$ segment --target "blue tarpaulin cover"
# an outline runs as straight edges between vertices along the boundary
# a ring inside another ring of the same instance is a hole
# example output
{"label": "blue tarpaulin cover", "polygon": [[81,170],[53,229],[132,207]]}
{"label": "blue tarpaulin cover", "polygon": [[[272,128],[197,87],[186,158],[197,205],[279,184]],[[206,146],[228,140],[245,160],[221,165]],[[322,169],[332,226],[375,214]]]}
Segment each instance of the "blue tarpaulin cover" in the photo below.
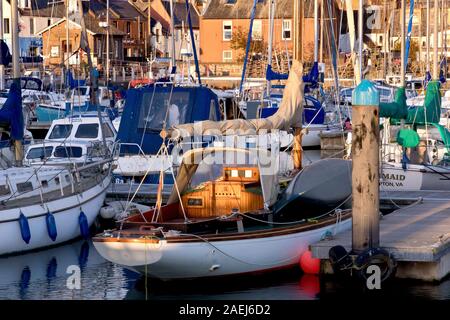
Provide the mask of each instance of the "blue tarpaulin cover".
{"label": "blue tarpaulin cover", "polygon": [[[147,154],[155,154],[161,146],[162,140],[159,134],[163,128],[165,119],[166,123],[165,129],[169,129],[172,125],[191,123],[204,120],[212,120],[216,121],[220,120],[220,115],[219,106],[216,94],[208,88],[202,87],[173,87],[170,85],[152,85],[128,90],[119,130],[117,136],[117,140],[123,143],[135,143],[141,146],[142,150]],[[130,146],[122,146],[121,152],[130,153],[138,153],[138,148]]]}
{"label": "blue tarpaulin cover", "polygon": [[3,106],[0,110],[0,126],[10,130],[10,137],[14,140],[22,140],[24,135],[24,122],[22,110],[22,102],[21,91],[17,83],[13,82],[10,88],[7,99]]}

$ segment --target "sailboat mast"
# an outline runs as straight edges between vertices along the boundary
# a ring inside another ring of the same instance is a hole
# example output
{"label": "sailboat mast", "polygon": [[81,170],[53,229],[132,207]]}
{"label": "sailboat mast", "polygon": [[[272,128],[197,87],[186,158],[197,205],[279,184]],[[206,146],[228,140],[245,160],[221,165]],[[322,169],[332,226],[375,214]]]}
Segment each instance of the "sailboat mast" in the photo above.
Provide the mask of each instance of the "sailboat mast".
{"label": "sailboat mast", "polygon": [[[3,26],[3,22],[2,24],[3,18],[3,1],[0,1],[0,40],[2,40],[4,39]],[[5,72],[4,65],[2,64],[0,64],[0,90],[3,90],[4,88],[4,76]]]}
{"label": "sailboat mast", "polygon": [[359,83],[360,75],[359,59],[357,59],[355,52],[355,25],[352,4],[352,0],[346,0],[346,4],[347,22],[349,30],[350,49],[351,53],[352,63],[354,67],[354,72],[355,82]]}
{"label": "sailboat mast", "polygon": [[[294,0],[294,8],[293,6],[294,13],[293,17],[294,23],[294,35],[293,58],[298,61],[302,61],[303,49],[302,25],[303,19],[303,0]],[[292,151],[293,162],[295,170],[302,170],[302,128],[294,128],[294,141]]]}
{"label": "sailboat mast", "polygon": [[70,53],[69,50],[70,46],[69,45],[70,41],[69,36],[69,1],[71,0],[66,0],[66,50],[67,54],[66,63],[66,74],[69,70],[69,57]]}
{"label": "sailboat mast", "polygon": [[314,62],[318,62],[318,49],[319,33],[318,14],[318,1],[320,0],[314,0]]}
{"label": "sailboat mast", "polygon": [[[12,54],[13,76],[14,81],[18,86],[19,90],[21,89],[21,85],[20,76],[21,78],[19,59],[19,28],[18,5],[17,0],[11,0],[11,21],[12,29],[11,27],[12,45]],[[22,140],[14,140],[15,158],[16,166],[22,166],[23,155]]]}
{"label": "sailboat mast", "polygon": [[[148,0],[148,10],[147,15],[148,19],[147,24],[148,22],[148,44],[146,45],[146,49],[147,50],[148,47],[148,52],[146,50],[146,55],[146,57],[150,59],[151,53],[151,49],[150,51],[151,45],[151,35],[152,37],[151,28],[151,0]],[[150,68],[149,74],[151,74],[151,70]],[[149,78],[151,78],[150,76]]]}
{"label": "sailboat mast", "polygon": [[405,30],[406,16],[406,5],[405,0],[401,0],[401,8],[400,21],[401,27],[400,25],[401,35],[401,62],[400,85],[401,87],[405,87],[405,74],[407,63],[405,60],[405,55],[406,49],[405,44],[406,28]]}
{"label": "sailboat mast", "polygon": [[320,11],[320,16],[321,14],[320,23],[320,50],[319,54],[320,58],[319,57],[321,63],[323,63],[323,48],[324,30],[324,0],[320,0],[320,6],[321,4]]}
{"label": "sailboat mast", "polygon": [[176,68],[175,51],[175,31],[174,26],[175,22],[174,18],[173,1],[174,0],[170,0],[170,6],[171,26],[171,36],[172,34],[171,41],[171,62],[172,66],[171,67],[173,73],[175,66]]}
{"label": "sailboat mast", "polygon": [[[268,35],[268,60],[267,62],[269,66],[270,64],[271,66],[273,54],[272,56],[273,46],[273,38],[274,18],[275,4],[275,0],[270,0],[269,10],[268,15],[269,22]],[[267,80],[266,90],[267,94],[267,96],[269,96],[271,91],[271,81]]]}
{"label": "sailboat mast", "polygon": [[110,68],[110,34],[109,29],[110,23],[109,18],[110,20],[109,11],[110,6],[109,4],[109,0],[107,0],[106,3],[107,7],[106,12],[106,84],[107,86],[109,82]]}
{"label": "sailboat mast", "polygon": [[427,18],[426,28],[426,57],[427,55],[426,62],[426,71],[429,72],[430,72],[430,22],[431,24],[430,17],[430,0],[427,0],[426,5],[427,6],[426,11]]}
{"label": "sailboat mast", "polygon": [[433,57],[433,79],[438,81],[439,77],[438,58],[438,31],[439,15],[438,10],[439,12],[439,0],[434,0],[434,25],[433,44],[433,48],[434,52]]}
{"label": "sailboat mast", "polygon": [[358,55],[358,59],[359,63],[357,67],[359,68],[359,76],[357,80],[357,84],[358,84],[362,81],[363,77],[362,73],[363,69],[362,67],[363,63],[363,54],[362,56],[363,48],[363,42],[364,44],[363,37],[363,14],[364,14],[363,10],[364,0],[359,0],[358,19],[358,36],[359,40]]}

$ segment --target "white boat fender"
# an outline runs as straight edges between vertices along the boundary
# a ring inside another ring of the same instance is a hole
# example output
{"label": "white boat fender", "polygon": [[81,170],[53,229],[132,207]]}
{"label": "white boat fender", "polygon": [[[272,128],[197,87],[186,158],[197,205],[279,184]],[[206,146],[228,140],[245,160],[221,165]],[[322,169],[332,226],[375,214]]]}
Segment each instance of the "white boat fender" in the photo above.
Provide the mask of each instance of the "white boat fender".
{"label": "white boat fender", "polygon": [[57,237],[57,229],[55,219],[53,215],[49,210],[46,215],[46,222],[48,234],[50,238],[53,241],[55,241]]}
{"label": "white boat fender", "polygon": [[119,213],[116,207],[115,207],[108,205],[109,206],[102,207],[100,210],[100,214],[102,218],[107,219],[111,219],[113,218]]}
{"label": "white boat fender", "polygon": [[29,244],[29,242],[31,238],[31,234],[29,225],[27,217],[20,211],[19,223],[21,232],[22,239],[23,239],[25,243]]}
{"label": "white boat fender", "polygon": [[89,227],[87,218],[83,211],[80,211],[79,217],[78,221],[79,220],[80,233],[83,238],[86,239],[89,237]]}

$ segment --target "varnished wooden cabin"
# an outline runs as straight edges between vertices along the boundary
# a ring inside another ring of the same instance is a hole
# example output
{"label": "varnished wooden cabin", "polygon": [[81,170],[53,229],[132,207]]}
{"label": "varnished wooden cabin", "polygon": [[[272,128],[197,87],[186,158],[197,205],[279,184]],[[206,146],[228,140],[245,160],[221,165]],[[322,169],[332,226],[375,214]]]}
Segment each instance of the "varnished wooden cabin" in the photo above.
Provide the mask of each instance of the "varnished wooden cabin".
{"label": "varnished wooden cabin", "polygon": [[246,212],[258,210],[263,208],[263,197],[261,192],[259,172],[258,167],[225,167],[223,171],[223,176],[214,181],[209,181],[202,184],[191,190],[189,190],[182,195],[182,204],[188,218],[199,218],[218,217],[230,214],[234,212]]}

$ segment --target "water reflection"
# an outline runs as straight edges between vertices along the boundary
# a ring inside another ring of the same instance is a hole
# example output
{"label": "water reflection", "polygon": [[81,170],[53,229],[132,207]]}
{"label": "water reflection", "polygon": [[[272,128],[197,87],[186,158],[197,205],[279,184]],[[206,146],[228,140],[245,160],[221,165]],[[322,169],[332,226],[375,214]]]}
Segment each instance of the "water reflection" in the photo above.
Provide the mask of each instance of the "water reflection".
{"label": "water reflection", "polygon": [[[354,285],[345,279],[339,281],[334,277],[320,277],[312,275],[303,275],[298,268],[274,272],[269,274],[240,276],[229,278],[164,282],[145,278],[133,272],[104,260],[97,252],[90,242],[78,241],[46,250],[15,256],[0,258],[0,299],[106,299],[147,299],[152,300],[169,299],[180,300],[189,299],[204,300],[208,299],[215,300],[231,299],[240,300],[308,300],[359,297],[365,295],[383,298],[403,298],[450,299],[450,278],[440,283],[426,283],[417,281],[397,280],[383,286],[380,292],[370,292]],[[66,285],[69,275],[66,268],[71,265],[79,266],[81,271],[81,290],[69,290]]]}
{"label": "water reflection", "polygon": [[[46,250],[26,254],[0,258],[0,299],[123,299],[134,283],[138,275],[132,274],[127,274],[123,269],[104,260],[89,242],[79,241]],[[81,290],[69,290],[66,285],[67,279],[71,274],[65,272],[70,265],[77,265],[81,271]]]}
{"label": "water reflection", "polygon": [[200,280],[185,280],[164,282],[152,279],[146,279],[143,277],[137,281],[134,289],[129,292],[125,299],[144,299],[155,300],[160,299],[169,300],[173,299],[178,300],[225,300],[229,299],[236,300],[312,300],[317,299],[320,287],[319,277],[306,275],[302,275],[298,268],[273,272],[269,274],[238,276],[231,278],[223,278]]}

